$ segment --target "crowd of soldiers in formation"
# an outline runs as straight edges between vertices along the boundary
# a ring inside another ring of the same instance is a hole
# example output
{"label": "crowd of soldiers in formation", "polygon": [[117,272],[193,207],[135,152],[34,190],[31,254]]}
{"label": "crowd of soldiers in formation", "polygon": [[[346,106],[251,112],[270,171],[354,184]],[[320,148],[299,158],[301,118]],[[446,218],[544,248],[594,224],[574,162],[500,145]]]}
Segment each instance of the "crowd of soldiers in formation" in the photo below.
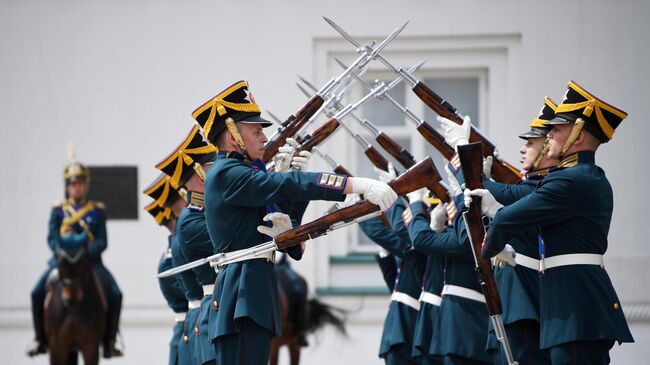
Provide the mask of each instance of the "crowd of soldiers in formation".
{"label": "crowd of soldiers in formation", "polygon": [[[610,141],[627,114],[571,81],[559,105],[547,97],[539,114],[526,127],[522,121],[521,168],[516,168],[501,159],[495,146],[448,102],[412,75],[419,65],[407,70],[393,66],[379,53],[405,26],[400,27],[377,46],[361,46],[329,19],[325,19],[357,47],[361,56],[313,95],[297,113],[286,120],[268,140],[263,129],[273,124],[265,118],[246,81],[238,81],[199,106],[192,114],[196,122],[184,140],[155,167],[162,172],[143,192],[154,200],[144,208],[170,233],[167,248],[159,263],[160,288],[177,317],[170,346],[169,364],[267,364],[272,339],[282,333],[276,273],[276,252],[297,261],[305,254],[305,241],[337,228],[336,223],[357,219],[363,231],[382,249],[376,257],[391,295],[378,355],[390,364],[607,364],[613,343],[633,342],[623,311],[603,263],[613,206],[613,192],[603,170],[594,163],[599,146]],[[108,321],[103,341],[105,358],[122,355],[115,343],[122,295],[109,272],[101,265],[101,253],[106,247],[105,220],[102,206],[85,198],[90,174],[82,164],[74,163],[65,168],[67,201],[53,207],[48,240],[52,251],[85,243],[106,289]],[[374,96],[394,105],[413,123],[424,139],[447,159],[445,184],[432,163],[414,161],[413,156],[370,122],[356,117],[352,111]],[[341,126],[359,142],[377,171],[377,179],[355,177],[316,147]],[[402,80],[410,83],[418,97],[438,115],[442,133],[399,104],[387,92]],[[36,340],[30,356],[52,350],[43,323],[46,281],[57,262],[51,260],[46,273],[40,278],[32,294]],[[381,61],[400,76],[393,83],[369,85],[358,73],[374,58]],[[356,118],[407,171],[400,175],[376,149],[342,120],[349,116]],[[345,208],[329,213],[315,224],[303,225],[303,216],[311,200],[342,201]],[[342,96],[356,83],[371,90],[364,98],[344,107]],[[309,172],[310,152],[316,152],[334,167],[334,172]],[[297,341],[306,345],[304,326],[298,325]],[[312,127],[320,113],[331,116],[325,123]],[[297,296],[305,296],[306,288],[296,287]]]}

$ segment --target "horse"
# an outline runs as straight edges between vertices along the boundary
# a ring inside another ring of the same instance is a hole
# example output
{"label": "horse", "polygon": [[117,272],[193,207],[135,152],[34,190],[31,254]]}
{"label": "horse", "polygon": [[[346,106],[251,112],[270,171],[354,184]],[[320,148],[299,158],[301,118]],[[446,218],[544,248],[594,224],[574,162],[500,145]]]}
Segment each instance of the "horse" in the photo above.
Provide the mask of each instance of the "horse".
{"label": "horse", "polygon": [[99,347],[105,332],[107,324],[106,317],[107,306],[100,281],[93,272],[90,258],[88,254],[88,243],[84,241],[81,245],[66,245],[56,249],[55,254],[57,265],[58,278],[51,279],[45,303],[45,331],[49,346],[49,357],[51,365],[76,365],[78,360],[78,351],[82,353],[85,365],[96,365],[99,361]]}
{"label": "horse", "polygon": [[[279,305],[281,320],[281,336],[274,337],[271,342],[270,353],[270,365],[277,365],[278,361],[279,351],[282,346],[287,346],[289,351],[290,365],[299,365],[301,349],[304,345],[300,343],[300,338],[308,333],[312,333],[320,329],[326,324],[330,324],[334,326],[341,335],[347,336],[345,325],[345,319],[346,311],[323,303],[315,298],[307,300],[306,295],[302,298],[294,298],[293,289],[291,280],[287,280],[286,275],[283,276],[279,269],[275,269],[278,277],[277,283],[279,298]],[[300,312],[296,306],[304,306],[306,323],[304,325],[304,332],[300,333],[297,327],[296,322],[295,314]],[[306,280],[296,272],[293,272],[303,287],[307,294],[308,288]]]}

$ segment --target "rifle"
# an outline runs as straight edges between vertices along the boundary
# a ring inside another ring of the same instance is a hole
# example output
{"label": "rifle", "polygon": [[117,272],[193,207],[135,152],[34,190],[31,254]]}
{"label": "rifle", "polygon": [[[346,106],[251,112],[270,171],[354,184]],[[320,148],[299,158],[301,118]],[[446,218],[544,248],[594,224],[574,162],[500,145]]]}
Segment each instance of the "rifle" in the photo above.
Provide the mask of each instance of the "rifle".
{"label": "rifle", "polygon": [[[368,129],[375,135],[375,139],[384,149],[407,169],[416,164],[415,160],[411,154],[394,140],[385,133],[378,130],[375,125],[366,119],[362,120],[352,114],[353,118]],[[357,133],[353,132],[347,125],[341,122],[344,129],[358,141],[364,149],[367,156],[375,166],[385,171],[388,171],[388,161],[363,137]],[[440,175],[434,166],[434,175],[426,187],[442,201],[446,203],[450,201],[446,187],[440,183],[441,179]],[[398,83],[402,78],[395,80],[388,85],[382,88],[377,87],[373,88],[373,95],[377,96],[377,91],[384,93]],[[306,80],[301,78],[301,79],[308,87],[313,88],[313,85]],[[308,93],[299,84],[298,86],[304,93]],[[340,107],[340,103],[336,103],[334,107]],[[413,67],[419,67],[422,63]],[[360,82],[366,83],[362,79]],[[384,83],[379,83],[380,87]]]}
{"label": "rifle", "polygon": [[[446,143],[444,137],[427,122],[419,118],[409,109],[405,106],[402,105],[386,92],[389,90],[382,90],[376,94],[376,97],[382,100],[387,100],[393,105],[413,123],[420,134],[426,141],[440,152],[445,159],[450,160],[455,154],[454,149]],[[372,89],[372,86],[367,83],[359,74],[351,73],[350,75],[358,81],[362,85],[368,89]],[[340,60],[335,59],[340,66],[344,68],[348,68]]]}
{"label": "rifle", "polygon": [[[453,121],[458,124],[462,124],[463,118],[459,112],[447,101],[442,98],[408,71],[400,67],[396,67],[387,60],[379,53],[374,53],[373,59],[377,59],[387,66],[390,70],[401,76],[413,85],[412,91],[431,109],[439,115]],[[522,176],[516,168],[504,161],[497,160],[493,165],[492,176],[498,181],[511,184],[521,181]],[[493,155],[495,147],[494,143],[473,125],[470,135],[470,141],[481,141],[484,145],[484,151],[485,156]],[[355,41],[351,36],[335,23],[327,18],[323,18],[340,34],[351,43],[359,50],[364,48],[366,53],[372,51],[372,47],[368,45],[362,45]]]}
{"label": "rifle", "polygon": [[281,146],[285,144],[287,138],[291,137],[296,134],[324,103],[324,96],[328,94],[344,78],[355,68],[361,69],[367,65],[374,55],[387,46],[405,27],[409,21],[397,28],[372,51],[362,50],[360,56],[354,61],[352,65],[341,74],[328,82],[310,98],[304,106],[295,114],[289,117],[271,137],[265,146],[265,150],[262,161],[266,163],[269,162]]}
{"label": "rifle", "polygon": [[[322,158],[331,166],[334,172],[341,175],[345,175],[351,177],[353,177],[352,173],[334,160],[332,157],[316,148],[315,147],[312,151],[316,152]],[[391,225],[385,213],[380,213],[379,218],[387,228],[391,228]]]}
{"label": "rifle", "polygon": [[[485,298],[488,312],[494,328],[496,337],[502,345],[507,358],[508,364],[517,364],[514,360],[509,345],[503,323],[501,302],[489,259],[484,259],[481,255],[481,248],[485,235],[485,228],[483,224],[480,197],[473,197],[472,202],[467,211],[463,213],[463,217],[469,239],[472,247],[472,251],[475,263],[475,268],[482,291]],[[483,154],[481,141],[469,144],[458,146],[459,159],[467,188],[471,190],[483,188],[482,181],[482,160]]]}
{"label": "rifle", "polygon": [[[364,153],[373,164],[376,167],[385,171],[388,171],[388,162],[374,146],[367,141],[364,137],[353,131],[344,123],[340,123],[344,128],[361,146],[364,150]],[[310,94],[299,84],[297,84],[298,88],[305,94]],[[310,87],[313,86],[308,82],[302,78],[301,79],[304,83]],[[354,119],[359,120],[357,116],[351,113],[350,114]],[[326,112],[328,116],[335,114],[330,111]],[[342,106],[339,101],[335,105],[335,107]]]}
{"label": "rifle", "polygon": [[[324,235],[331,231],[335,230],[353,223],[379,214],[379,207],[365,200],[355,204],[326,215],[309,223],[294,228],[276,236],[273,240],[250,248],[232,253],[220,253],[185,264],[158,274],[154,277],[159,278],[167,277],[202,265],[209,262],[211,266],[220,266],[244,257],[262,257],[263,254],[274,250],[287,248],[308,240]],[[399,195],[403,195],[407,193],[424,187],[423,183],[433,171],[434,165],[432,159],[428,157],[420,162],[387,184]]]}
{"label": "rifle", "polygon": [[373,97],[376,92],[382,89],[385,85],[382,83],[372,90],[362,98],[355,103],[347,105],[333,115],[322,125],[311,133],[301,138],[300,146],[296,150],[294,154],[295,155],[302,151],[311,151],[313,147],[317,145],[329,137],[334,132],[337,130],[338,126],[342,124],[342,119],[351,113],[361,105],[372,97]]}
{"label": "rifle", "polygon": [[[335,224],[348,222],[378,211],[378,206],[367,201],[362,201],[358,203],[324,216],[309,223],[300,226],[285,232],[275,237],[274,241],[279,249],[290,247],[303,241],[324,235],[332,229]],[[435,166],[429,156],[387,184],[399,195],[404,195],[409,192],[425,187],[425,182],[434,172]]]}

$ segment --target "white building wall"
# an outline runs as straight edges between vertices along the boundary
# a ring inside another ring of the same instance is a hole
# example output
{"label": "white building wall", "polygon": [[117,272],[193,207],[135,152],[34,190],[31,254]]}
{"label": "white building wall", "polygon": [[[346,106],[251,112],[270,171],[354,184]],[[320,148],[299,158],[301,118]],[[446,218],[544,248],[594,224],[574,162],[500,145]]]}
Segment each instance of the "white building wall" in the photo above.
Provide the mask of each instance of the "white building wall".
{"label": "white building wall", "polygon": [[[614,363],[632,363],[648,356],[650,336],[647,324],[650,293],[645,205],[650,202],[650,194],[641,183],[650,179],[643,146],[650,137],[650,126],[645,120],[650,81],[648,44],[650,3],[643,1],[371,1],[284,2],[150,1],[30,1],[8,0],[0,2],[0,151],[5,166],[0,171],[0,199],[6,208],[0,211],[0,340],[0,349],[16,364],[23,360],[22,345],[30,339],[29,292],[49,256],[45,241],[50,202],[62,196],[61,169],[66,162],[65,145],[74,141],[81,161],[95,165],[138,165],[139,191],[158,175],[153,166],[175,147],[192,126],[191,110],[236,80],[247,78],[259,103],[281,117],[290,115],[306,100],[294,86],[297,73],[322,83],[339,72],[332,57],[351,57],[351,50],[319,16],[327,15],[360,39],[380,39],[406,19],[411,22],[401,35],[385,52],[405,64],[427,53],[429,70],[468,62],[463,46],[474,52],[492,42],[487,48],[497,53],[499,60],[487,59],[489,74],[486,90],[486,129],[508,161],[516,162],[519,142],[514,136],[536,113],[545,94],[559,101],[570,78],[594,93],[629,113],[612,142],[599,151],[597,161],[606,171],[614,189],[616,202],[605,263],[632,322],[638,344],[621,346],[614,354]],[[135,363],[145,355],[164,360],[167,337],[165,306],[153,276],[158,256],[165,245],[165,233],[142,211],[138,221],[109,221],[109,248],[103,258],[125,292],[125,330],[129,356],[120,362]],[[310,363],[338,358],[339,354],[349,354],[350,362],[375,362],[382,315],[367,315],[373,319],[352,321],[353,332],[365,340],[331,346],[330,337],[323,341],[324,350],[314,350]],[[329,253],[347,254],[349,233],[339,232],[312,243],[313,251],[296,267],[308,277],[311,286],[328,286]],[[337,146],[353,143],[341,134],[323,147],[345,164],[352,160]],[[381,309],[385,304],[375,298],[363,308]],[[315,218],[325,205],[316,203],[307,218]],[[152,334],[159,348],[147,343],[144,334]],[[143,208],[149,201],[143,198],[138,205]],[[376,62],[373,71],[384,67]]]}

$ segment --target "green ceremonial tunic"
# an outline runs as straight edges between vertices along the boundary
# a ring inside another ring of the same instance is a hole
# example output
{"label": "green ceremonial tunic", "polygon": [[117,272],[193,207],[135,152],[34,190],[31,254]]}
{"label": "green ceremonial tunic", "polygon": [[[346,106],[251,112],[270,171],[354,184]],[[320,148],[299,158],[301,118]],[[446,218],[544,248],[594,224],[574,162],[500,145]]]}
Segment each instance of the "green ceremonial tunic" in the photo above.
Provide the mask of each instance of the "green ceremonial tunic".
{"label": "green ceremonial tunic", "polygon": [[[257,226],[266,224],[261,219],[267,212],[267,206],[274,206],[278,210],[289,214],[297,222],[309,200],[333,200],[342,201],[345,197],[342,193],[347,177],[333,174],[298,172],[278,173],[261,171],[235,153],[228,155],[222,152],[217,155],[214,166],[208,171],[205,182],[205,211],[208,229],[215,252],[229,252],[252,247],[270,240],[267,236],[260,234],[257,230]],[[276,278],[273,264],[264,259],[253,259],[227,265],[220,270],[216,284],[214,300],[218,302],[218,308],[213,336],[217,339],[222,336],[239,332],[238,320],[247,317],[259,326],[267,330],[274,335],[280,335],[280,321]]]}
{"label": "green ceremonial tunic", "polygon": [[[543,180],[535,191],[513,204],[500,209],[490,225],[483,253],[485,258],[497,254],[510,239],[519,232],[537,227],[544,241],[545,258],[575,253],[605,254],[608,244],[607,239],[613,207],[613,197],[612,190],[603,170],[595,165],[593,152],[581,152],[564,160],[559,167]],[[597,265],[567,265],[546,270],[540,280],[540,303],[541,338],[540,348],[548,348],[573,341],[593,341],[607,339],[622,342],[633,342],[617,295],[605,269]]]}

